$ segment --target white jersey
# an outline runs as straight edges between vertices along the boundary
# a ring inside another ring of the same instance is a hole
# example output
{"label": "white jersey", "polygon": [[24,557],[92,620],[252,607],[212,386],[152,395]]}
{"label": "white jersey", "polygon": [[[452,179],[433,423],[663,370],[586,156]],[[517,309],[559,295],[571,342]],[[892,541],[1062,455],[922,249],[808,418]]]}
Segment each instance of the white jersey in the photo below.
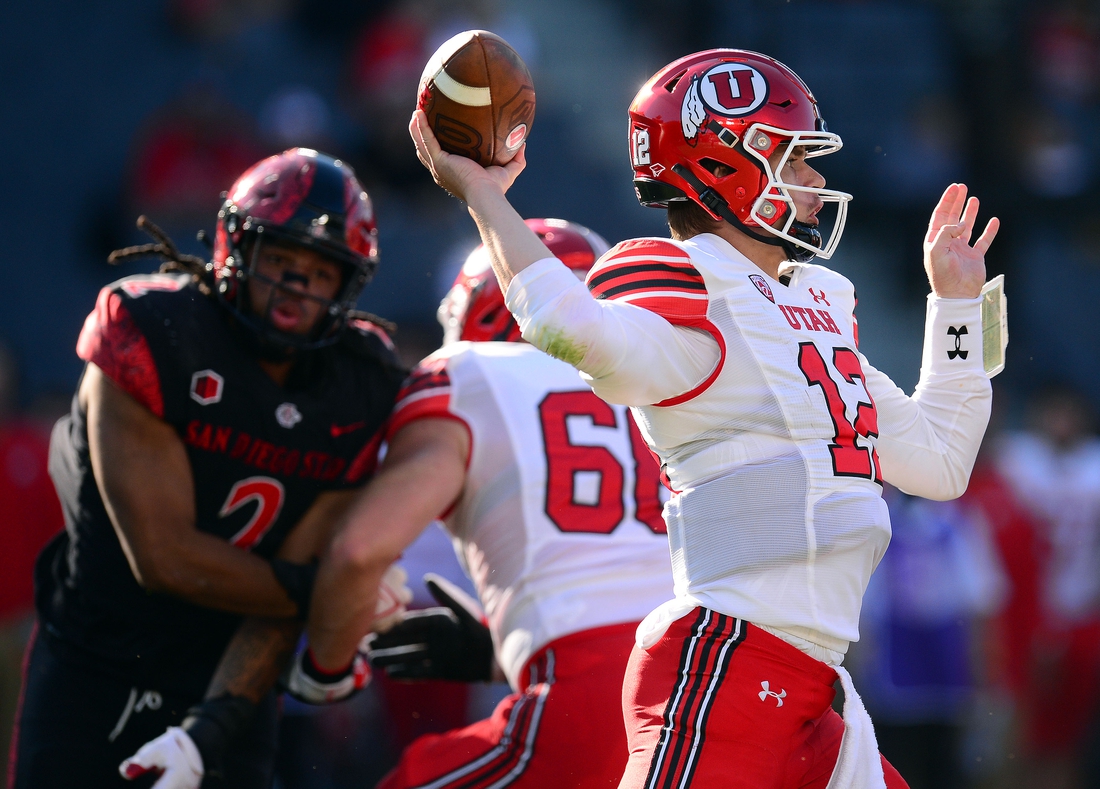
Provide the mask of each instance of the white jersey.
{"label": "white jersey", "polygon": [[666,497],[657,466],[626,407],[609,405],[595,396],[573,368],[524,343],[457,343],[451,344],[425,359],[409,378],[395,406],[393,430],[414,419],[437,417],[457,419],[470,431],[471,449],[465,487],[456,505],[443,518],[486,611],[499,662],[514,688],[526,660],[549,641],[586,629],[639,620],[672,594],[670,557],[661,510]]}
{"label": "white jersey", "polygon": [[[666,509],[677,599],[667,610],[678,612],[698,604],[775,629],[840,653],[856,638],[862,594],[890,539],[889,514],[880,494],[882,479],[925,498],[951,498],[963,492],[988,418],[991,389],[982,369],[980,300],[931,300],[922,381],[910,399],[857,351],[853,286],[843,276],[817,265],[791,265],[786,283],[773,280],[721,238],[707,234],[682,242],[645,238],[617,245],[588,274],[590,297],[558,273],[563,267],[540,262],[515,277],[506,295],[527,339],[558,352],[587,372],[595,392],[608,400],[631,403],[646,440],[660,458],[675,495]],[[693,371],[684,364],[684,355],[702,361]]]}

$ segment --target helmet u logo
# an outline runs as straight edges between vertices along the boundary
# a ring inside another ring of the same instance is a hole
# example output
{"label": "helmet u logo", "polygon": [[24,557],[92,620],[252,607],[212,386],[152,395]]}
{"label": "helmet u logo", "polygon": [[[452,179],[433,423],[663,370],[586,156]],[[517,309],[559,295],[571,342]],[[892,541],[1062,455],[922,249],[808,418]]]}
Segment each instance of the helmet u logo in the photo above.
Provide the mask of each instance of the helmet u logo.
{"label": "helmet u logo", "polygon": [[708,78],[714,89],[716,100],[721,107],[731,111],[745,108],[753,103],[755,96],[752,84],[752,73],[746,70],[733,71],[727,71],[710,74]]}

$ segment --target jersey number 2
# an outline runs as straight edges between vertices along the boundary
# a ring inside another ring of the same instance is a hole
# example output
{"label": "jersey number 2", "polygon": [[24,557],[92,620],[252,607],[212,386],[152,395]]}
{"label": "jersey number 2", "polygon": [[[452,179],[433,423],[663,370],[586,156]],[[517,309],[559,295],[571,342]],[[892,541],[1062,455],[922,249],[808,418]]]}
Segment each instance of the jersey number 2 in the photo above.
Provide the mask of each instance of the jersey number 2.
{"label": "jersey number 2", "polygon": [[877,412],[873,400],[866,386],[865,378],[857,354],[847,347],[833,347],[833,365],[845,383],[853,385],[858,381],[868,400],[858,402],[854,419],[849,421],[837,382],[830,376],[828,368],[820,352],[812,342],[802,342],[799,351],[799,366],[811,386],[820,386],[835,430],[830,448],[835,475],[867,478],[881,484],[877,452],[873,446],[859,446],[857,436],[865,439],[878,436]]}
{"label": "jersey number 2", "polygon": [[268,477],[257,476],[241,480],[234,484],[219,512],[219,517],[225,517],[253,501],[257,504],[256,509],[246,524],[228,541],[235,546],[247,550],[254,546],[274,524],[281,510],[285,496],[284,486],[276,480]]}
{"label": "jersey number 2", "polygon": [[[622,464],[606,446],[570,444],[567,423],[568,417],[586,417],[595,426],[617,428],[618,424],[614,409],[590,391],[551,392],[540,404],[539,409],[547,461],[547,483],[545,513],[562,532],[610,534],[624,518],[624,470]],[[635,474],[634,494],[636,519],[658,534],[667,533],[661,513],[659,469],[631,417],[627,421]],[[599,474],[599,490],[592,503],[581,503],[576,500],[577,474]]]}

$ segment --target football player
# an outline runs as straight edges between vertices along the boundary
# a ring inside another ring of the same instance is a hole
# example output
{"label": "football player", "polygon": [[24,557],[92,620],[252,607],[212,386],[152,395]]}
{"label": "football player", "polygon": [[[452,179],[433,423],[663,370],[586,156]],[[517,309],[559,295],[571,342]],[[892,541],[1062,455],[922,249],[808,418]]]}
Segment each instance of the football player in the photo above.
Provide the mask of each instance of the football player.
{"label": "football player", "polygon": [[[855,640],[862,593],[890,538],[889,516],[880,494],[883,479],[914,495],[943,500],[962,494],[988,419],[992,391],[984,369],[980,307],[987,251],[999,227],[995,218],[971,245],[979,205],[961,183],[948,186],[933,213],[923,248],[930,285],[922,372],[916,392],[909,398],[858,352],[852,283],[811,259],[831,257],[842,233],[849,195],[828,188],[811,161],[841,148],[841,139],[828,131],[809,88],[790,69],[767,56],[740,50],[714,50],[687,56],[658,71],[637,94],[630,108],[630,143],[637,193],[643,205],[666,207],[672,239],[643,238],[618,244],[597,263],[582,286],[511,208],[504,193],[525,166],[522,153],[505,167],[486,167],[442,151],[420,111],[409,125],[419,156],[439,184],[466,203],[481,233],[509,307],[530,343],[576,366],[603,400],[630,405],[648,445],[659,457],[673,494],[664,511],[673,558],[675,597],[649,614],[639,628],[622,693],[631,757],[619,787],[902,787],[906,782],[878,754],[871,724],[841,663],[849,642]],[[838,675],[846,691],[843,721],[830,707]]]}
{"label": "football player", "polygon": [[[309,625],[310,646],[295,662],[289,683],[299,696],[321,701],[347,694],[359,643],[376,608],[375,592],[386,568],[439,515],[475,585],[489,626],[481,624],[479,606],[438,578],[428,584],[445,607],[410,613],[402,624],[373,642],[371,659],[394,677],[489,681],[495,660],[513,690],[487,719],[461,729],[415,740],[381,787],[604,787],[615,784],[628,761],[620,689],[640,618],[671,594],[671,571],[658,468],[625,408],[600,401],[570,366],[523,342],[492,273],[484,247],[471,254],[439,311],[446,343],[413,371],[397,399],[383,465],[340,528],[319,570]],[[596,234],[574,223],[536,218],[525,223],[580,279],[607,246]],[[227,655],[227,662],[237,662],[238,683],[251,668]]]}
{"label": "football player", "polygon": [[[404,376],[386,332],[354,311],[357,298],[378,265],[377,232],[371,202],[349,167],[313,150],[294,149],[258,162],[232,185],[219,212],[212,263],[181,254],[153,227],[160,244],[128,249],[125,254],[156,252],[168,258],[171,272],[127,277],[103,289],[76,345],[87,364],[69,415],[57,424],[52,438],[50,470],[63,506],[67,529],[43,551],[35,568],[39,625],[28,658],[12,775],[15,788],[130,786],[119,773],[119,761],[173,724],[187,769],[235,787],[269,787],[275,746],[276,699],[211,679],[225,647],[245,615],[270,618],[292,647],[308,609],[315,564],[331,529],[369,476],[381,432]],[[239,749],[223,754],[202,747],[214,732],[239,732]]]}

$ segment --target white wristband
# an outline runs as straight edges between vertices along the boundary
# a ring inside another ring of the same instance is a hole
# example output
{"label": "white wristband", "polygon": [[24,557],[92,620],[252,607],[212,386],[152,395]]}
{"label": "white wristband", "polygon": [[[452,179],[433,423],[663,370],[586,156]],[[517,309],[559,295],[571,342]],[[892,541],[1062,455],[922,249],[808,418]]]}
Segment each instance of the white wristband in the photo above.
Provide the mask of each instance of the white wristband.
{"label": "white wristband", "polygon": [[984,371],[982,347],[981,298],[969,299],[943,299],[930,294],[927,301],[926,328],[922,366],[925,370],[934,370],[938,372],[961,371]]}

